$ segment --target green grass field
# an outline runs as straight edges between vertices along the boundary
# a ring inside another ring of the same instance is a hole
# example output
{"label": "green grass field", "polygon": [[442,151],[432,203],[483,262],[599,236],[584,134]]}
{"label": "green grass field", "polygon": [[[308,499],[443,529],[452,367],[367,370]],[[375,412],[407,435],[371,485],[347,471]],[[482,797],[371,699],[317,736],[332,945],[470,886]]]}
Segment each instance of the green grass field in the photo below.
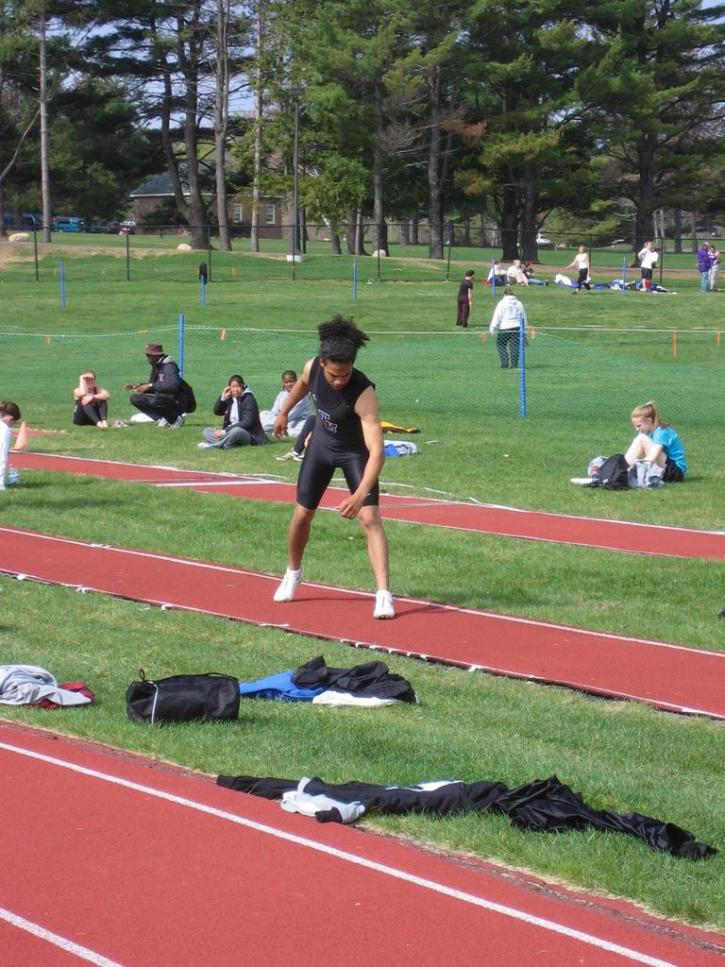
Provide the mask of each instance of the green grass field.
{"label": "green grass field", "polygon": [[[410,281],[392,281],[396,260],[386,262],[386,282],[376,283],[374,260],[365,264],[355,304],[339,259],[321,254],[305,262],[294,284],[283,258],[215,253],[215,278],[202,307],[195,271],[199,255],[170,252],[134,259],[131,282],[126,282],[124,257],[90,253],[68,244],[43,254],[37,283],[26,250],[0,248],[0,397],[19,401],[29,425],[66,432],[31,441],[35,450],[294,478],[296,468],[274,460],[284,443],[226,453],[196,449],[215,397],[231,372],[242,372],[265,407],[275,395],[282,368],[299,368],[315,350],[314,325],[338,311],[351,314],[373,336],[358,363],[377,383],[385,418],[421,428],[419,456],[386,463],[382,484],[392,492],[450,494],[459,498],[603,517],[719,529],[725,520],[724,368],[718,333],[725,320],[721,293],[700,295],[695,277],[683,274],[674,296],[601,293],[577,297],[554,287],[527,290],[523,297],[536,332],[528,347],[528,416],[519,416],[518,377],[499,369],[487,326],[493,304],[490,290],[477,286],[471,331],[456,331],[453,314],[460,263],[445,284],[445,265],[401,263]],[[395,657],[388,664],[412,681],[422,705],[371,712],[258,703],[243,705],[239,723],[227,728],[199,725],[153,730],[133,726],[125,720],[123,692],[142,666],[152,676],[214,669],[248,679],[297,665],[322,651],[332,664],[352,664],[368,657],[347,648],[203,616],[167,612],[3,579],[0,627],[3,660],[42,664],[60,678],[85,678],[100,696],[96,707],[77,711],[6,710],[4,717],[72,732],[206,771],[284,776],[318,774],[331,781],[411,782],[434,777],[499,778],[512,785],[555,773],[596,806],[645,813],[679,823],[722,850],[725,844],[722,725],[675,717],[633,704],[598,701],[557,689],[462,673]],[[389,524],[394,592],[723,651],[723,564],[655,558]],[[196,557],[282,573],[289,508],[187,492],[30,472],[0,500],[0,521],[68,536]],[[500,860],[578,885],[630,898],[666,915],[724,927],[725,859],[691,863],[652,853],[634,840],[598,833],[540,836],[518,832],[499,816],[435,821],[421,817],[374,823],[424,841]],[[176,353],[178,313],[186,315],[185,373],[195,389],[200,407],[178,433],[140,425],[106,432],[71,427],[72,390],[82,369],[93,367],[111,392],[111,420],[131,413],[121,384],[146,377],[143,344],[157,338]],[[608,493],[572,487],[567,478],[583,473],[590,456],[626,449],[631,406],[653,396],[684,438],[692,473],[686,483],[650,492]],[[305,568],[310,579],[369,589],[370,575],[358,526],[326,514],[317,521]],[[67,307],[59,306],[59,262],[66,275]]]}

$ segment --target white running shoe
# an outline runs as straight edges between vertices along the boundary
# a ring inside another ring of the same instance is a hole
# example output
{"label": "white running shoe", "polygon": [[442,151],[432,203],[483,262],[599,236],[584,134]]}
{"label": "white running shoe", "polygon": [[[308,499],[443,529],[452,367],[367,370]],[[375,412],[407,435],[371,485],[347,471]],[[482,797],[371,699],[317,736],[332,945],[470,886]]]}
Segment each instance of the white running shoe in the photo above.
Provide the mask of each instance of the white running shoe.
{"label": "white running shoe", "polygon": [[183,414],[178,416],[176,420],[172,423],[168,423],[167,426],[171,429],[177,429],[183,427],[185,422],[185,418]]}
{"label": "white running shoe", "polygon": [[577,485],[591,487],[596,485],[595,477],[570,477],[570,483]]}
{"label": "white running shoe", "polygon": [[129,422],[138,424],[139,423],[154,423],[155,419],[145,413],[138,411],[140,412],[135,413],[129,418]]}
{"label": "white running shoe", "polygon": [[288,602],[294,599],[297,589],[302,580],[303,576],[302,569],[296,570],[292,570],[288,568],[286,571],[282,581],[274,593],[273,600],[276,602]]}
{"label": "white running shoe", "polygon": [[159,418],[156,422],[157,427],[161,428],[165,428],[170,426],[169,422],[166,419],[162,417],[163,418]]}
{"label": "white running shoe", "polygon": [[376,592],[374,612],[373,617],[376,619],[391,619],[395,617],[395,612],[392,595],[388,590],[380,590]]}

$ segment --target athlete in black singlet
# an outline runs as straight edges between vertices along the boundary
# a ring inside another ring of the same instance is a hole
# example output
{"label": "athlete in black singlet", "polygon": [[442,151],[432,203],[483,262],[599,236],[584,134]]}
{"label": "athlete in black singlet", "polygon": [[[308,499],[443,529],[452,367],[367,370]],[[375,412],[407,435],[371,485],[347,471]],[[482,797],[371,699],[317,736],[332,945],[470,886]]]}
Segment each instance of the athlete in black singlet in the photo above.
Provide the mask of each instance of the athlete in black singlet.
{"label": "athlete in black singlet", "polygon": [[368,551],[377,586],[374,618],[393,618],[395,613],[389,588],[388,547],[378,508],[379,496],[378,479],[384,463],[384,446],[374,385],[363,373],[352,367],[357,351],[369,338],[352,323],[338,316],[319,327],[320,354],[306,363],[302,374],[288,396],[274,425],[274,433],[279,439],[286,435],[288,413],[309,391],[316,403],[317,416],[298,479],[297,502],[289,530],[289,558],[287,571],[274,596],[275,601],[291,601],[302,579],[302,560],[309,537],[312,519],[336,468],[342,468],[350,493],[337,508],[343,517],[358,519],[367,537]]}

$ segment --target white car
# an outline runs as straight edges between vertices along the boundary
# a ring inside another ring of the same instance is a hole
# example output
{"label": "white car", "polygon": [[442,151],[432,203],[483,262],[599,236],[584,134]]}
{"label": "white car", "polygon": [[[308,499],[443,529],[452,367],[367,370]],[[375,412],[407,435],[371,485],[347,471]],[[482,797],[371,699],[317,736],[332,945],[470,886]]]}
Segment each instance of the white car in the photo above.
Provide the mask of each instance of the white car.
{"label": "white car", "polygon": [[536,244],[541,247],[552,246],[553,242],[549,239],[545,237],[540,233],[537,233],[536,240]]}

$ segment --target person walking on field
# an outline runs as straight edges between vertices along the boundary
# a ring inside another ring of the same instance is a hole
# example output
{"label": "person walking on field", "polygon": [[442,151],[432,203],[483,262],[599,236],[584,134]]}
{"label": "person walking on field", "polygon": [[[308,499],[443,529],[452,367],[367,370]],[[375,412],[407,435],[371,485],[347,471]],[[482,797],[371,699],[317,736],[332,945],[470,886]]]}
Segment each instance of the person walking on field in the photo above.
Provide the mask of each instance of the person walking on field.
{"label": "person walking on field", "polygon": [[700,291],[704,292],[708,291],[710,276],[711,261],[710,260],[710,248],[708,243],[703,243],[697,254],[697,267],[700,274]]}
{"label": "person walking on field", "polygon": [[527,324],[527,316],[523,305],[514,295],[512,290],[507,287],[504,291],[504,295],[495,308],[489,329],[492,335],[496,332],[496,342],[501,368],[517,368],[519,364],[519,352],[521,332],[526,330]]}
{"label": "person walking on field", "polygon": [[659,258],[659,254],[655,249],[652,241],[648,240],[640,251],[637,256],[641,267],[642,287],[641,292],[652,292],[652,285],[653,272]]}
{"label": "person walking on field", "polygon": [[721,259],[721,254],[716,245],[710,242],[708,249],[709,258],[708,287],[709,291],[717,291],[717,276]]}
{"label": "person walking on field", "polygon": [[461,282],[457,297],[457,316],[456,325],[466,328],[468,324],[469,315],[472,307],[474,279],[475,273],[473,270],[468,270]]}
{"label": "person walking on field", "polygon": [[291,602],[303,578],[302,562],[315,513],[336,469],[341,468],[351,494],[341,501],[337,509],[345,519],[358,519],[366,536],[368,553],[376,583],[374,618],[394,619],[395,611],[389,587],[388,545],[379,511],[379,478],[384,462],[384,446],[375,387],[365,374],[353,367],[357,352],[370,338],[353,323],[338,315],[318,327],[320,346],[318,355],[309,360],[283,405],[274,425],[275,436],[280,439],[286,437],[288,414],[309,391],[317,407],[316,420],[298,476],[296,505],[288,532],[288,565],[284,576],[274,595],[276,602]]}
{"label": "person walking on field", "polygon": [[576,286],[573,294],[578,294],[583,287],[589,292],[591,292],[590,267],[590,258],[586,246],[580,245],[574,259],[570,264],[566,266],[566,269],[576,267],[578,271]]}

